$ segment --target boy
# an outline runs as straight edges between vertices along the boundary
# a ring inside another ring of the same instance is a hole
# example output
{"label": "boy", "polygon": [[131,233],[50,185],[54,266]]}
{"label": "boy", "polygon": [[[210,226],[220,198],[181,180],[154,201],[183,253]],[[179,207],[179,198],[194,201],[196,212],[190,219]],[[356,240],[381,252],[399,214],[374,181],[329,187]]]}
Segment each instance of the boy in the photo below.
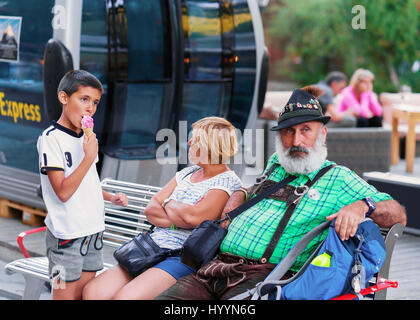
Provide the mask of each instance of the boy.
{"label": "boy", "polygon": [[59,100],[63,108],[62,113],[58,121],[51,124],[38,139],[37,147],[39,155],[41,183],[44,201],[48,212],[45,222],[47,227],[46,236],[46,245],[50,276],[53,281],[53,299],[80,299],[83,288],[88,281],[95,277],[95,273],[103,268],[102,247],[102,236],[104,228],[104,199],[118,205],[127,206],[128,200],[125,194],[120,193],[113,195],[102,190],[96,167],[98,159],[98,141],[94,133],[88,138],[81,128],[81,118],[86,115],[93,117],[104,89],[98,79],[86,71],[77,70],[67,72],[60,82],[57,91]]}

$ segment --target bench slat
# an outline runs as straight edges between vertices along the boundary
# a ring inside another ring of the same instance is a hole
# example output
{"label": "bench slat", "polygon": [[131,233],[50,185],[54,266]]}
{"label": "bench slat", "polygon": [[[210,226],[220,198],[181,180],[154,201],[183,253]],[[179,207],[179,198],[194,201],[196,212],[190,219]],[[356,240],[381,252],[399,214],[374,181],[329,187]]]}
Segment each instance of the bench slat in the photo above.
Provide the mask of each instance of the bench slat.
{"label": "bench slat", "polygon": [[105,223],[111,223],[109,222],[115,223],[121,225],[125,227],[131,227],[143,229],[143,224],[140,223],[136,221],[131,221],[114,217],[109,216],[105,216]]}
{"label": "bench slat", "polygon": [[102,180],[102,186],[105,187],[110,187],[112,186],[113,188],[120,189],[121,185],[123,187],[133,187],[135,191],[137,191],[141,189],[143,190],[152,191],[156,193],[162,189],[159,187],[148,185],[141,184],[132,182],[116,180],[110,178],[106,178]]}
{"label": "bench slat", "polygon": [[112,242],[116,244],[121,245],[131,240],[133,238],[121,235],[104,232],[104,241]]}
{"label": "bench slat", "polygon": [[114,209],[108,209],[107,208],[106,213],[111,214],[118,215],[122,217],[126,217],[136,219],[143,221],[146,221],[146,217],[145,215],[126,211]]}
{"label": "bench slat", "polygon": [[[154,196],[157,191],[156,192],[151,190],[137,190],[133,188],[119,187],[118,188],[118,192],[122,192],[130,194],[135,194],[140,196],[143,198],[147,198],[145,197],[151,198]],[[113,189],[110,187],[105,185],[103,188],[108,190]]]}
{"label": "bench slat", "polygon": [[[135,211],[139,211],[143,212],[147,205],[150,200],[148,199],[143,200],[139,201],[132,199],[132,197],[127,197],[129,201],[129,202],[128,206],[123,209],[130,209]],[[107,210],[118,209],[122,207],[115,205],[112,203],[108,201],[105,201],[105,209]],[[138,203],[142,204],[143,205],[138,205]]]}

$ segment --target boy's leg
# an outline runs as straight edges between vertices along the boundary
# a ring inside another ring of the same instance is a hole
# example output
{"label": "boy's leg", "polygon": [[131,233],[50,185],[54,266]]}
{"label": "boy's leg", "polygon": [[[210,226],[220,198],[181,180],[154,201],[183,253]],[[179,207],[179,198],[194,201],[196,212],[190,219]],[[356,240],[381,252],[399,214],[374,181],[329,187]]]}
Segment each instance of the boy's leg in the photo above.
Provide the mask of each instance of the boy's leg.
{"label": "boy's leg", "polygon": [[63,281],[58,277],[54,279],[52,287],[52,300],[78,300],[82,299],[82,292],[84,287],[88,281],[95,277],[95,272],[83,272],[79,280],[71,282],[67,282]]}
{"label": "boy's leg", "polygon": [[[97,270],[102,269],[102,247],[95,251],[90,248],[96,239],[95,235],[72,239],[61,239],[55,238],[53,234],[47,229],[46,236],[46,241],[47,255],[49,262],[49,271],[52,282],[53,299],[81,299],[84,285],[95,276]],[[88,268],[92,266],[98,269]],[[88,255],[89,251],[92,253]]]}

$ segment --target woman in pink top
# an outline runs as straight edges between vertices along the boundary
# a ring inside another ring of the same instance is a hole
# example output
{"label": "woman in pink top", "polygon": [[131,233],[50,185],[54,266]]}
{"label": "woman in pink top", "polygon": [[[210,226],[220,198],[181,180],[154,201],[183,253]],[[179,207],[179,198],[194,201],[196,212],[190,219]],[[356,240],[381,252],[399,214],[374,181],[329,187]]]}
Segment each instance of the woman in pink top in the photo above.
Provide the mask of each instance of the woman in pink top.
{"label": "woman in pink top", "polygon": [[339,105],[337,111],[342,112],[351,111],[357,119],[357,127],[382,127],[382,108],[378,101],[376,95],[372,90],[372,80],[374,79],[374,75],[368,69],[357,69],[351,78],[349,86],[343,89],[341,93],[342,97]]}

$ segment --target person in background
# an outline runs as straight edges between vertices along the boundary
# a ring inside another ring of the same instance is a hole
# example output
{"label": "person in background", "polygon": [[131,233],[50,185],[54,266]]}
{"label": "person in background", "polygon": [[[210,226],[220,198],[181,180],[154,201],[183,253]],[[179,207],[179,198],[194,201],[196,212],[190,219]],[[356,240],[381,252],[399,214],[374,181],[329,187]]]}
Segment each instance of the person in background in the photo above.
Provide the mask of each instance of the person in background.
{"label": "person in background", "polygon": [[351,78],[349,86],[342,90],[342,97],[338,107],[337,111],[342,112],[351,111],[357,120],[356,127],[382,127],[382,114],[383,112],[382,107],[378,101],[377,97],[373,90],[372,82],[374,78],[373,72],[361,68],[356,70]]}
{"label": "person in background", "polygon": [[324,92],[317,98],[325,114],[331,117],[331,119],[327,126],[328,127],[356,127],[356,119],[350,112],[338,113],[334,104],[334,98],[340,94],[343,88],[345,88],[347,83],[347,76],[343,73],[339,71],[333,71],[328,73],[325,79],[314,85]]}

